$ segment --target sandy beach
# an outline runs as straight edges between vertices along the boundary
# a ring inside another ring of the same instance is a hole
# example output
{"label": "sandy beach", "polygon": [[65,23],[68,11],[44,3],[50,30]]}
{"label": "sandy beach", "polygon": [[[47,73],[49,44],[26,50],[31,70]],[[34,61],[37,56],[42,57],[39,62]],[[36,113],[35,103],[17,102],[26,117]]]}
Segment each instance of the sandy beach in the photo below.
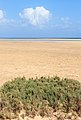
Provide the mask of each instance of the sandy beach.
{"label": "sandy beach", "polygon": [[74,41],[60,42],[35,42],[17,41],[0,41],[0,85],[1,85],[6,81],[13,79],[14,77],[25,76],[28,78],[38,76],[38,77],[43,76],[49,76],[57,75],[61,77],[66,77],[79,80],[81,83],[81,42],[79,41]]}

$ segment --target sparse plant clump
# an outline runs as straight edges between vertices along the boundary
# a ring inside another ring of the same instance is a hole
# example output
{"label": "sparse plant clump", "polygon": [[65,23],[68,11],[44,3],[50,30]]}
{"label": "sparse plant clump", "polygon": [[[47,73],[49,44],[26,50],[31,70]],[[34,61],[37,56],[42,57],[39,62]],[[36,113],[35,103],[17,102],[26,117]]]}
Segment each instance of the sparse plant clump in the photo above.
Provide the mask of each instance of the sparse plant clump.
{"label": "sparse plant clump", "polygon": [[[26,78],[25,77],[21,78],[15,78],[15,80],[7,82],[1,87],[0,92],[0,118],[4,118],[5,119],[10,117],[11,120],[12,116],[14,116],[14,117],[23,109],[25,110],[27,115],[30,116],[34,117],[36,114],[40,114],[42,116],[48,116],[52,114],[55,111],[59,110],[59,109],[64,112],[68,112],[75,111],[80,117],[81,115],[81,84],[77,81],[69,79],[60,79],[60,78],[56,76],[57,77],[47,77],[49,78],[44,77],[33,79],[26,80]],[[6,113],[5,115],[4,113],[6,110]],[[6,115],[8,113],[10,114]]]}

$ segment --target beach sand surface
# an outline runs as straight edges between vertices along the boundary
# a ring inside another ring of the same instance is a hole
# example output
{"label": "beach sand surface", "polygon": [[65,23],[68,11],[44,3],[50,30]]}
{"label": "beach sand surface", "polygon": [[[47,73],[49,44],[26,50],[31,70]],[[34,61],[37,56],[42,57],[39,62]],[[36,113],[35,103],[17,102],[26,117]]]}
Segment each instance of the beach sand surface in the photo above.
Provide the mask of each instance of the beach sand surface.
{"label": "beach sand surface", "polygon": [[44,76],[55,76],[55,75],[59,76],[63,78],[65,77],[78,80],[81,82],[81,42],[79,41],[67,41],[47,42],[38,42],[32,41],[28,42],[24,41],[0,41],[0,85],[1,85],[5,82],[15,78],[15,77],[24,76],[28,78],[34,77],[39,76],[37,77]]}

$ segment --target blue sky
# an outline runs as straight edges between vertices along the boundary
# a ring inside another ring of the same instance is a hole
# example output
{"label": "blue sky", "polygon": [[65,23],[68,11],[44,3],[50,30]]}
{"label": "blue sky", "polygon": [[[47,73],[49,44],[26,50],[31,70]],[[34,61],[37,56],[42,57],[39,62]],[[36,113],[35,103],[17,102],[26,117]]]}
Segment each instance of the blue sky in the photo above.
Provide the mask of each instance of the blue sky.
{"label": "blue sky", "polygon": [[40,37],[81,37],[81,0],[0,0],[0,37],[22,37],[26,38]]}

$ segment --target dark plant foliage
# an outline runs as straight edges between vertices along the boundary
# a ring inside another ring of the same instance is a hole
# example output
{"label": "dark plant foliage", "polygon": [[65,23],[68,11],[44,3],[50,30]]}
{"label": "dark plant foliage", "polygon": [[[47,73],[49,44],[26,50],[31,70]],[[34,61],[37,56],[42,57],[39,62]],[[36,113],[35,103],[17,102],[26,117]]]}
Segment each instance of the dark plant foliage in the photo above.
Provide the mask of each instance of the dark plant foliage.
{"label": "dark plant foliage", "polygon": [[79,116],[81,112],[81,85],[78,81],[65,78],[66,79],[60,79],[60,78],[56,76],[57,77],[44,77],[33,79],[26,80],[26,78],[25,77],[21,78],[16,78],[12,81],[7,82],[1,87],[0,92],[0,112],[1,110],[0,116],[4,114],[2,113],[5,111],[13,113],[17,114],[15,113],[19,112],[18,113],[23,109],[25,110],[27,115],[31,115],[30,114],[34,116],[38,113],[39,114],[42,116],[48,115],[55,111],[59,110],[59,109],[65,112],[76,111]]}

